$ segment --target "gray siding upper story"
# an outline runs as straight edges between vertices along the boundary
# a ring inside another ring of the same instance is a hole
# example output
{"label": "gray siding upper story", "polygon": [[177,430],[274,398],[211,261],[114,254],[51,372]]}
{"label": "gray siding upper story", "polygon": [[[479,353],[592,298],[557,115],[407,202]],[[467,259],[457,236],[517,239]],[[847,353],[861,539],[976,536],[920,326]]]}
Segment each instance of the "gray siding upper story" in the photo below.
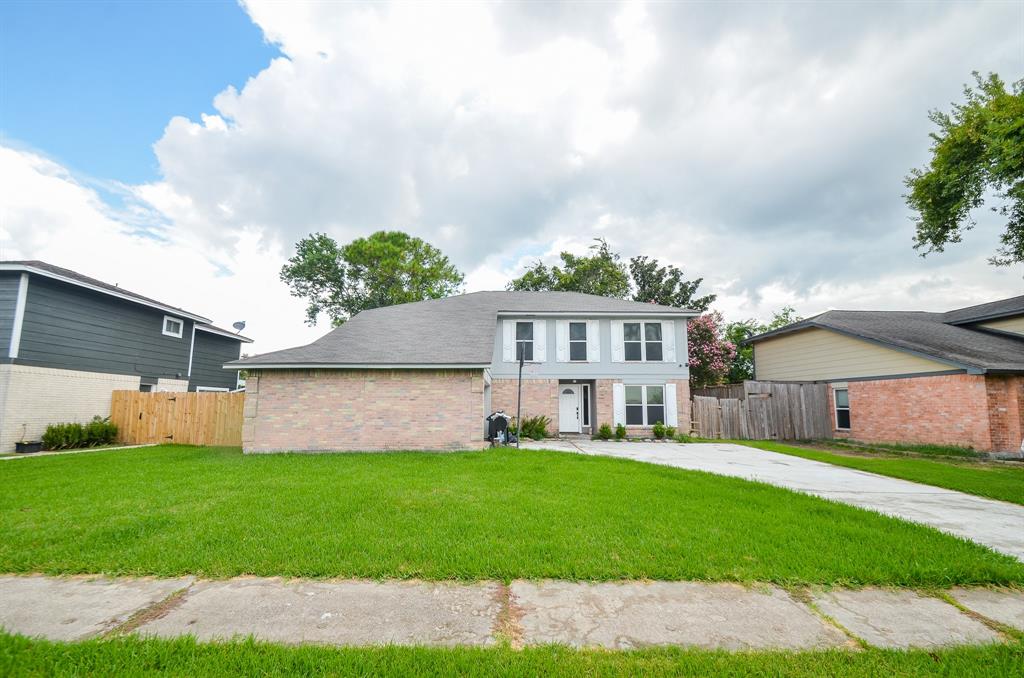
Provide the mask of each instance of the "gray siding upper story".
{"label": "gray siding upper story", "polygon": [[6,360],[8,356],[15,314],[20,276],[18,272],[0,272],[0,360]]}
{"label": "gray siding upper story", "polygon": [[[518,374],[518,362],[505,362],[503,354],[503,320],[545,320],[546,358],[543,362],[528,362],[524,365],[523,378],[595,379],[620,379],[625,383],[645,383],[653,379],[689,379],[689,370],[687,364],[687,329],[685,317],[664,318],[646,317],[637,319],[646,322],[672,322],[674,326],[676,359],[672,362],[612,362],[611,318],[580,315],[572,318],[540,317],[525,315],[521,317],[505,316],[498,319],[491,368],[492,378],[515,378]],[[600,360],[595,362],[561,362],[557,361],[556,334],[556,320],[583,321],[598,320],[600,344]],[[629,322],[633,319],[617,316],[613,320]]]}
{"label": "gray siding upper story", "polygon": [[203,331],[197,329],[195,339],[189,390],[194,391],[197,387],[224,388],[233,389],[237,387],[238,371],[222,369],[225,363],[239,359],[241,350],[241,343],[237,340]]}
{"label": "gray siding upper story", "polygon": [[20,348],[16,363],[45,367],[169,378],[186,378],[193,321],[182,318],[184,327],[180,338],[162,334],[165,312],[37,275],[30,275]]}

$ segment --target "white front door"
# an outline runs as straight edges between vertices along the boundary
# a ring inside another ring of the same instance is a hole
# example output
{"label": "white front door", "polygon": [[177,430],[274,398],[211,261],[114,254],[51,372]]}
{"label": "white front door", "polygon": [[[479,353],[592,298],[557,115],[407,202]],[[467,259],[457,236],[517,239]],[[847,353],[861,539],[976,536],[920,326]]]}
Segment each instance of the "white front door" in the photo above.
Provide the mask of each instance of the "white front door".
{"label": "white front door", "polygon": [[577,385],[561,384],[559,388],[559,431],[578,433],[582,431],[581,422],[581,387]]}

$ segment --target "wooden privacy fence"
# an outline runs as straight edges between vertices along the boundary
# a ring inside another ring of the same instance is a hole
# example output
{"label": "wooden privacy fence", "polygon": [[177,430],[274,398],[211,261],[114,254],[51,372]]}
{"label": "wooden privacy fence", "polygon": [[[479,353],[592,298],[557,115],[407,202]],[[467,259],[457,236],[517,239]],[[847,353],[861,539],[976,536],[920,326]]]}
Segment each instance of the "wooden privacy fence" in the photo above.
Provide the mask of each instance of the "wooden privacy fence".
{"label": "wooden privacy fence", "polygon": [[113,391],[112,396],[111,421],[118,425],[118,439],[126,444],[171,443],[222,446],[240,446],[244,393],[212,392],[159,392]]}
{"label": "wooden privacy fence", "polygon": [[833,431],[826,384],[799,383],[780,383],[745,381],[739,398],[723,398],[697,395],[693,397],[693,426],[697,435],[704,438],[801,440],[831,438]]}

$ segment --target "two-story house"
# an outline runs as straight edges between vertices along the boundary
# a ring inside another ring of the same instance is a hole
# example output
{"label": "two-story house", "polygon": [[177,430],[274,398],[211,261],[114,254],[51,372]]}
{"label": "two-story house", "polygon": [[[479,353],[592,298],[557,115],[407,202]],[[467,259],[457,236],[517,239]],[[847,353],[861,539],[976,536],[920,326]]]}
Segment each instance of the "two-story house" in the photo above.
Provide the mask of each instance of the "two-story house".
{"label": "two-story house", "polygon": [[624,424],[631,435],[646,433],[657,421],[672,426],[689,424],[689,401],[686,322],[696,311],[568,292],[480,292],[363,311],[312,344],[232,362],[228,367],[248,369],[243,438],[244,451],[423,449],[479,448],[484,445],[484,416],[500,408],[512,416],[517,412],[519,353],[523,354],[522,416],[547,415],[555,433],[576,434],[594,432],[601,423]]}
{"label": "two-story house", "polygon": [[224,370],[224,363],[239,358],[241,345],[252,340],[211,325],[207,318],[63,268],[38,261],[0,261],[0,452],[12,451],[16,441],[38,439],[48,424],[78,421],[109,415],[112,390],[170,391],[233,390],[238,386],[237,370]]}

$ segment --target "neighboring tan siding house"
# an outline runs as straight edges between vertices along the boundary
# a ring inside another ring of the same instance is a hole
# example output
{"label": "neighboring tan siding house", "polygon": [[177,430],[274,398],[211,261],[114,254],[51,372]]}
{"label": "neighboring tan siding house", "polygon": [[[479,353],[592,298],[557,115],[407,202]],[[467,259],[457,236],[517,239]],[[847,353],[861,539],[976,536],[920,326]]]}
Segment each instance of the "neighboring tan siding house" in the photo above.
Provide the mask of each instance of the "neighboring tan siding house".
{"label": "neighboring tan siding house", "polygon": [[1020,454],[1024,440],[1024,334],[1024,296],[944,313],[906,312],[831,311],[751,339],[754,348],[755,380],[791,382],[829,382],[835,435],[869,442],[920,443],[964,446],[984,451]]}
{"label": "neighboring tan siding house", "polygon": [[94,416],[109,416],[111,395],[113,390],[149,390],[180,391],[201,389],[230,390],[237,386],[237,372],[223,369],[223,363],[239,357],[241,344],[251,340],[211,326],[206,318],[62,268],[38,261],[0,261],[0,452],[10,452],[19,440],[38,440],[48,424],[89,420]]}
{"label": "neighboring tan siding house", "polygon": [[485,446],[484,418],[495,409],[516,416],[518,401],[518,354],[523,351],[522,416],[548,416],[550,434],[590,434],[602,424],[624,424],[629,435],[647,435],[654,423],[689,426],[689,402],[686,321],[695,311],[567,292],[479,292],[442,299],[392,306],[359,313],[315,343],[229,363],[248,370],[242,446],[247,453],[295,450],[468,449]]}

